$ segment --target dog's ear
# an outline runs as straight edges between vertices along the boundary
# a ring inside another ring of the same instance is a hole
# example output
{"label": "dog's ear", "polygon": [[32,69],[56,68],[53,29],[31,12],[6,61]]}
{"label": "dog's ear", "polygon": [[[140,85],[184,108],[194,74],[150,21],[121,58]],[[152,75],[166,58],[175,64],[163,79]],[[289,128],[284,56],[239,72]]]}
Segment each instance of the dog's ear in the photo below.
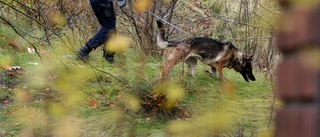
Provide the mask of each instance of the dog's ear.
{"label": "dog's ear", "polygon": [[242,57],[242,62],[241,63],[242,67],[245,67],[248,62],[250,62],[250,60],[247,56],[247,54],[244,54]]}
{"label": "dog's ear", "polygon": [[237,58],[237,60],[242,66],[243,61],[243,57],[239,57],[241,58]]}
{"label": "dog's ear", "polygon": [[225,41],[221,41],[224,45],[233,46],[233,44],[231,42],[227,41],[223,40]]}
{"label": "dog's ear", "polygon": [[245,58],[246,62],[251,63],[253,59],[253,55],[250,55],[248,58],[247,54],[244,58]]}
{"label": "dog's ear", "polygon": [[163,22],[162,24],[161,20],[156,20],[158,27],[159,28],[163,28]]}
{"label": "dog's ear", "polygon": [[250,55],[249,59],[250,63],[253,59],[253,55]]}

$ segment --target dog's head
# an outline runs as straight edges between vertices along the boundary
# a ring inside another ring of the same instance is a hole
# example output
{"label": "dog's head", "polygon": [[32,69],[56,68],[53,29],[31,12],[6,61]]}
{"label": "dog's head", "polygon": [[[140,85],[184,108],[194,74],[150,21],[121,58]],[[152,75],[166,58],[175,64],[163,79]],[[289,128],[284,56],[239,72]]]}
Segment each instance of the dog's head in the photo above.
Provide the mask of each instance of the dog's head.
{"label": "dog's head", "polygon": [[251,79],[251,81],[255,81],[256,80],[252,72],[253,68],[252,70],[252,60],[253,56],[248,56],[250,57],[244,56],[243,55],[239,61],[237,61],[237,62],[234,68],[234,69],[242,75],[245,81],[249,82]]}

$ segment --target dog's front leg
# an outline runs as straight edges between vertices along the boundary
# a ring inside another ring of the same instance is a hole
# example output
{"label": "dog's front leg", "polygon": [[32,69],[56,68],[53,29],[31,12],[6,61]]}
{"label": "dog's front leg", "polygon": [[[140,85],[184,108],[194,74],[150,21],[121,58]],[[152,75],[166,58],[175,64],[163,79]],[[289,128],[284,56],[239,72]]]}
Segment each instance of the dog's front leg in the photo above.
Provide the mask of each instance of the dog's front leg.
{"label": "dog's front leg", "polygon": [[218,72],[219,78],[219,80],[224,80],[223,73],[222,74],[223,64],[219,62],[216,62],[216,68]]}
{"label": "dog's front leg", "polygon": [[197,63],[197,59],[193,57],[190,57],[186,59],[186,63],[188,64],[189,70],[189,74],[187,75],[194,77],[195,76],[194,72],[195,74],[195,68]]}

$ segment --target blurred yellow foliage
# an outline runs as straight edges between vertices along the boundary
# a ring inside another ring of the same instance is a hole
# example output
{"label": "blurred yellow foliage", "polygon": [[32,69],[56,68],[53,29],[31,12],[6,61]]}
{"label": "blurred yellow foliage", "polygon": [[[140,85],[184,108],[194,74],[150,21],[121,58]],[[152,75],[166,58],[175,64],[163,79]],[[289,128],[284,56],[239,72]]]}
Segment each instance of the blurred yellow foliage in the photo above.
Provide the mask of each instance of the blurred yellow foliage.
{"label": "blurred yellow foliage", "polygon": [[170,122],[168,126],[167,125],[167,130],[168,134],[173,135],[195,136],[200,136],[213,134],[218,133],[220,133],[216,131],[225,131],[231,128],[234,120],[234,117],[230,114],[232,113],[222,112],[207,112],[202,115],[194,117],[194,118],[189,121],[180,121],[182,120],[174,121]]}
{"label": "blurred yellow foliage", "polygon": [[198,129],[213,130],[225,130],[229,128],[231,128],[232,125],[234,120],[232,115],[231,113],[223,112],[208,112],[210,113],[206,113],[203,115],[195,118],[195,122],[198,123],[202,123],[197,125],[200,128]]}
{"label": "blurred yellow foliage", "polygon": [[73,81],[74,79],[74,83],[81,83],[86,81],[90,79],[90,78],[94,78],[95,76],[95,75],[92,69],[87,67],[76,67],[72,69],[72,74],[70,75],[74,76]]}
{"label": "blurred yellow foliage", "polygon": [[54,24],[58,27],[63,27],[66,23],[66,21],[63,15],[61,14],[53,14],[51,18]]}
{"label": "blurred yellow foliage", "polygon": [[11,57],[7,56],[0,56],[0,67],[2,68],[10,64],[11,60]]}
{"label": "blurred yellow foliage", "polygon": [[140,110],[141,108],[141,101],[136,97],[131,95],[126,98],[121,101],[126,105],[126,107],[132,111],[136,112]]}
{"label": "blurred yellow foliage", "polygon": [[64,108],[63,108],[57,104],[52,104],[49,106],[49,110],[50,114],[56,117],[60,117],[64,115],[65,113],[65,112]]}
{"label": "blurred yellow foliage", "polygon": [[125,115],[123,111],[119,110],[113,110],[115,111],[110,111],[110,113],[105,117],[109,119],[105,119],[107,123],[108,122],[114,122],[115,123],[123,120],[124,119],[124,115]]}
{"label": "blurred yellow foliage", "polygon": [[106,50],[110,52],[121,53],[123,53],[129,48],[130,44],[130,39],[127,37],[119,35],[111,35],[109,40],[108,41],[105,46]]}
{"label": "blurred yellow foliage", "polygon": [[75,107],[82,103],[84,99],[82,93],[83,92],[73,92],[73,93],[65,98],[65,104],[66,106]]}
{"label": "blurred yellow foliage", "polygon": [[258,137],[273,137],[274,135],[275,130],[273,129],[267,129],[269,130],[264,130],[259,132],[258,135]]}
{"label": "blurred yellow foliage", "polygon": [[292,0],[290,1],[294,4],[293,5],[300,7],[313,8],[315,8],[319,5],[320,1],[320,0]]}
{"label": "blurred yellow foliage", "polygon": [[[66,74],[61,76],[57,79],[57,81],[56,85],[59,90],[59,92],[63,95],[64,99],[64,101],[63,102],[66,107],[74,107],[83,102],[84,98],[83,97],[83,92],[82,92],[75,86],[74,82],[78,82],[77,81],[73,79],[75,78],[72,76],[76,76],[81,74],[83,73],[78,73],[74,74],[70,72],[68,73],[70,74]],[[79,80],[78,77],[77,80]]]}
{"label": "blurred yellow foliage", "polygon": [[27,106],[24,106],[23,108],[22,106],[16,114],[15,113],[16,121],[20,123],[17,124],[21,124],[29,127],[30,128],[34,128],[34,129],[43,127],[44,126],[47,124],[46,121],[46,116],[44,112],[40,109]]}
{"label": "blurred yellow foliage", "polygon": [[159,86],[159,87],[155,89],[155,93],[158,94],[164,94],[166,98],[165,103],[164,101],[164,106],[166,109],[170,109],[178,105],[176,104],[182,101],[182,100],[185,95],[185,90],[181,87],[175,83],[171,82],[168,82],[164,84]]}
{"label": "blurred yellow foliage", "polygon": [[236,88],[234,83],[230,82],[222,82],[220,86],[221,86],[221,88],[222,92],[229,96],[234,96],[235,94]]}
{"label": "blurred yellow foliage", "polygon": [[307,67],[314,68],[318,70],[320,70],[320,49],[318,45],[311,45],[307,47],[314,47],[312,48],[308,48],[303,50],[300,54],[301,63],[302,62],[304,62],[305,63]]}
{"label": "blurred yellow foliage", "polygon": [[20,89],[15,89],[16,93],[15,91],[15,98],[17,102],[22,103],[28,103],[29,99],[30,101],[30,96],[27,92],[27,91]]}
{"label": "blurred yellow foliage", "polygon": [[167,127],[167,133],[170,135],[184,134],[188,135],[189,134],[191,136],[189,132],[193,127],[191,126],[191,122],[183,121],[177,121],[179,120],[170,122],[168,126]]}
{"label": "blurred yellow foliage", "polygon": [[55,132],[54,130],[54,135],[58,137],[79,137],[81,133],[81,130],[78,125],[80,125],[81,124],[79,120],[77,118],[71,117],[66,117],[62,119],[61,118],[60,122],[56,128]]}
{"label": "blurred yellow foliage", "polygon": [[135,12],[141,13],[149,9],[150,9],[150,8],[152,4],[153,0],[138,0],[134,3],[133,7]]}
{"label": "blurred yellow foliage", "polygon": [[[31,135],[36,133],[36,128],[49,130],[49,134],[53,136],[77,136],[81,133],[79,129],[76,125],[80,125],[79,123],[75,123],[73,120],[78,111],[77,107],[78,108],[84,100],[84,93],[80,90],[84,85],[82,84],[89,79],[95,76],[90,68],[64,64],[62,55],[67,54],[68,49],[60,48],[64,46],[56,49],[54,53],[49,52],[43,57],[43,61],[40,65],[34,66],[34,69],[29,70],[30,76],[28,80],[28,87],[25,89],[15,89],[15,99],[18,104],[25,106],[17,115],[16,122],[22,122],[27,125],[23,130],[22,135]],[[49,101],[39,102],[42,105],[46,105],[48,109],[43,110],[42,112],[34,107],[31,107],[33,93],[29,92],[31,88],[42,89],[47,89],[44,91],[42,90],[36,91],[40,93],[34,93],[46,96],[51,93],[57,100],[57,102],[51,102],[50,98]],[[54,119],[55,120],[48,120],[47,117]],[[32,125],[42,125],[37,127]],[[56,127],[50,125],[58,125]],[[42,123],[46,123],[45,125]]]}
{"label": "blurred yellow foliage", "polygon": [[[235,98],[229,100],[225,98],[225,99],[217,101],[219,102],[214,101],[211,107],[207,108],[205,111],[201,109],[193,112],[193,117],[185,119],[180,119],[169,122],[167,126],[166,132],[171,136],[186,136],[190,137],[199,136],[223,136],[224,133],[227,133],[235,128],[235,121],[239,120],[242,117],[238,117],[244,112],[239,108],[241,108]],[[225,90],[233,90],[233,88],[225,85]],[[204,104],[199,104],[202,108]],[[211,102],[206,102],[209,104]]]}

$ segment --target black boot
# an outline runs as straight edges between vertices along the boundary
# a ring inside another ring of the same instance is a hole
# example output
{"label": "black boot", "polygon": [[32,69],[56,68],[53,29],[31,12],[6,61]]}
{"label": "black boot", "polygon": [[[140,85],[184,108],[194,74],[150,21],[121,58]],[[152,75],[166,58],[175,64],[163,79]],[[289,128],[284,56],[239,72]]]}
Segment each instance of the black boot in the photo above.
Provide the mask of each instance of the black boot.
{"label": "black boot", "polygon": [[91,49],[86,45],[84,45],[84,46],[79,49],[78,49],[77,53],[76,53],[79,58],[84,61],[88,61],[89,57],[89,53],[93,50]]}
{"label": "black boot", "polygon": [[113,63],[114,61],[114,53],[109,53],[104,50],[103,52],[103,56],[109,63]]}

